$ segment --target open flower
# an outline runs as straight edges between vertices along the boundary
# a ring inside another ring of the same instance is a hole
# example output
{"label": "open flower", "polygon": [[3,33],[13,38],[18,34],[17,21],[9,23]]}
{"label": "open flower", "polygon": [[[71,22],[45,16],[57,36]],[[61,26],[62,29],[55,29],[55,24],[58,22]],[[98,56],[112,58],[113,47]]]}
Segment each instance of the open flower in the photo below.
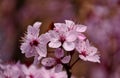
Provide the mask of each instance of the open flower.
{"label": "open flower", "polygon": [[50,41],[49,45],[48,43],[49,47],[54,48],[59,48],[61,45],[66,51],[70,51],[74,50],[75,46],[75,41],[77,38],[77,33],[73,31],[69,31],[64,33],[59,33],[55,31],[51,31],[53,30],[49,31],[49,32],[51,39],[50,37]]}
{"label": "open flower", "polygon": [[85,32],[87,28],[87,27],[83,25],[78,25],[80,24],[76,25],[75,25],[73,21],[68,20],[64,21],[67,23],[56,23],[54,24],[55,26],[54,30],[50,30],[49,32],[51,37],[50,40],[49,47],[54,48],[59,48],[61,46],[67,51],[71,51],[75,49],[75,47],[76,43],[75,43],[77,39],[82,40],[84,40],[86,37],[81,33],[84,32]]}
{"label": "open flower", "polygon": [[87,61],[96,62],[100,63],[100,59],[99,61],[100,58],[98,54],[97,53],[97,48],[94,47],[90,45],[88,40],[84,41],[79,41],[78,46],[77,44],[76,49],[79,53],[79,56],[82,60]]}
{"label": "open flower", "polygon": [[32,26],[28,26],[27,33],[23,39],[23,43],[21,44],[20,48],[22,51],[23,54],[24,52],[26,57],[30,57],[35,56],[35,58],[38,57],[37,59],[41,59],[42,57],[46,57],[47,53],[47,49],[46,46],[49,41],[49,37],[48,33],[44,34],[43,34],[39,36],[39,28],[41,24],[41,22],[37,22]]}
{"label": "open flower", "polygon": [[69,62],[71,58],[71,56],[69,55],[65,56],[64,53],[64,52],[61,48],[57,48],[55,51],[55,57],[54,58],[50,57],[43,59],[41,63],[46,67],[54,67],[55,65],[55,71],[58,72],[62,71],[63,65],[61,64],[65,64],[69,63]]}

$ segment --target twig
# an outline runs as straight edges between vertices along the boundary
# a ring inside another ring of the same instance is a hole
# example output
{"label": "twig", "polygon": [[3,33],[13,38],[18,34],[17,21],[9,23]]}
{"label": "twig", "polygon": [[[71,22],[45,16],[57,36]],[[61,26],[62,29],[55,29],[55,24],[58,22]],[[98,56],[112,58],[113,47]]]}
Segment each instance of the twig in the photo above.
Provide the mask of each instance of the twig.
{"label": "twig", "polygon": [[72,59],[73,56],[75,52],[74,51],[74,50],[70,52],[71,59],[69,63],[69,67],[70,66]]}
{"label": "twig", "polygon": [[70,67],[71,68],[79,61],[79,57]]}
{"label": "twig", "polygon": [[63,64],[64,67],[67,73],[68,77],[69,78],[71,78],[72,73],[70,71],[70,66],[66,64]]}

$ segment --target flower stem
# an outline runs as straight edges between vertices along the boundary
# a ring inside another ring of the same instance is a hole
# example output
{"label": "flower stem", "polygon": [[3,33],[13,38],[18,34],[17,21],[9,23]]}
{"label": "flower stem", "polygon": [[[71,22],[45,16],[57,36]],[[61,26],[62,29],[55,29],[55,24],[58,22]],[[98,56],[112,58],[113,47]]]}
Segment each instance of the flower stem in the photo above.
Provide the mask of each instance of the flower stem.
{"label": "flower stem", "polygon": [[73,52],[76,50],[74,50],[70,52],[69,51],[71,58],[71,59],[69,63],[69,67],[70,66],[72,59],[73,56],[75,52]]}
{"label": "flower stem", "polygon": [[77,60],[69,67],[72,68],[79,60],[79,58],[75,59]]}
{"label": "flower stem", "polygon": [[63,65],[67,73],[68,77],[69,78],[71,78],[71,74],[72,74],[70,71],[70,66],[66,64]]}

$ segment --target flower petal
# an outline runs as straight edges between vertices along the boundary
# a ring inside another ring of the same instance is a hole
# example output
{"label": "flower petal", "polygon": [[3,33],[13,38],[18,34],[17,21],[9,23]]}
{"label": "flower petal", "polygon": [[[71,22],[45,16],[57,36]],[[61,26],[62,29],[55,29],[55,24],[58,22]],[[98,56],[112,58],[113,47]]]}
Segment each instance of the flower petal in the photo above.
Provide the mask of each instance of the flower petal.
{"label": "flower petal", "polygon": [[43,57],[39,57],[37,54],[34,58],[33,64],[36,65],[38,65],[40,63],[40,59]]}
{"label": "flower petal", "polygon": [[66,41],[69,42],[75,41],[77,38],[77,32],[74,31],[70,31],[65,34],[66,38]]}
{"label": "flower petal", "polygon": [[39,22],[35,22],[33,26],[34,27],[38,29],[41,25],[43,23]]}
{"label": "flower petal", "polygon": [[39,27],[40,27],[42,23],[40,22],[36,22],[36,24],[35,22],[33,26],[29,25],[27,29],[27,34],[30,34],[34,36],[39,36]]}
{"label": "flower petal", "polygon": [[75,43],[73,42],[65,42],[63,43],[63,47],[66,51],[70,51],[74,50],[75,46]]}
{"label": "flower petal", "polygon": [[50,38],[49,33],[46,33],[41,35],[40,34],[39,41],[42,45],[47,45],[47,44],[50,40]]}
{"label": "flower petal", "polygon": [[39,34],[39,28],[31,27],[33,26],[29,25],[27,30],[27,34],[30,34],[34,36],[38,36]]}
{"label": "flower petal", "polygon": [[100,63],[100,59],[99,61],[100,57],[97,55],[93,55],[95,56],[89,56],[88,55],[87,60],[92,62],[96,62]]}
{"label": "flower petal", "polygon": [[55,67],[55,72],[57,73],[62,71],[63,67],[63,65],[61,64],[57,64]]}
{"label": "flower petal", "polygon": [[26,52],[30,51],[30,48],[28,43],[22,43],[20,47],[20,48],[22,52],[22,53],[26,53]]}
{"label": "flower petal", "polygon": [[67,31],[68,31],[68,29],[64,23],[57,23],[53,24],[55,25],[54,31],[55,29],[56,32],[63,33]]}
{"label": "flower petal", "polygon": [[71,58],[71,56],[69,55],[67,56],[66,56],[61,60],[63,64],[64,63],[69,63],[69,62]]}
{"label": "flower petal", "polygon": [[58,31],[62,29],[63,28],[63,24],[65,23],[54,23],[55,29],[56,30]]}
{"label": "flower petal", "polygon": [[54,48],[59,48],[61,46],[61,42],[59,41],[53,42],[51,41],[48,45],[49,47]]}
{"label": "flower petal", "polygon": [[64,56],[64,52],[63,49],[59,48],[58,47],[55,51],[55,56],[58,58],[60,58]]}
{"label": "flower petal", "polygon": [[90,47],[89,48],[89,53],[88,51],[89,55],[95,55],[97,52],[97,48],[96,48],[92,46]]}
{"label": "flower petal", "polygon": [[42,59],[41,64],[45,66],[53,66],[55,63],[56,62],[54,58],[49,57],[47,58]]}
{"label": "flower petal", "polygon": [[69,20],[65,20],[66,24],[66,26],[70,28],[74,26],[75,24],[73,21]]}
{"label": "flower petal", "polygon": [[78,33],[78,39],[83,40],[87,37],[83,34],[81,33],[80,33]]}
{"label": "flower petal", "polygon": [[31,57],[36,55],[35,51],[36,53],[36,50],[32,48],[31,48],[30,52],[26,52],[25,55],[27,58]]}
{"label": "flower petal", "polygon": [[76,25],[76,31],[79,32],[85,32],[87,28],[87,26],[81,25]]}
{"label": "flower petal", "polygon": [[40,45],[37,47],[35,47],[36,50],[39,55],[39,56],[46,57],[47,53],[47,49],[45,45]]}
{"label": "flower petal", "polygon": [[54,41],[59,40],[59,34],[56,32],[51,30],[48,32],[50,37],[50,41]]}

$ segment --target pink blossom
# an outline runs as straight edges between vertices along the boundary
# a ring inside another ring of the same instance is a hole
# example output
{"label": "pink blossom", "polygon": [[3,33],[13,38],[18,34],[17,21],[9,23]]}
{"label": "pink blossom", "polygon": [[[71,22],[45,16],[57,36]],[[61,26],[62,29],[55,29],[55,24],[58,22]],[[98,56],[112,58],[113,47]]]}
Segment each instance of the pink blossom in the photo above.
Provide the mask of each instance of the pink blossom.
{"label": "pink blossom", "polygon": [[37,22],[32,26],[28,26],[27,33],[23,39],[23,43],[21,44],[20,48],[23,54],[24,52],[26,57],[30,57],[35,56],[35,59],[37,56],[37,59],[41,59],[42,57],[46,57],[47,53],[47,49],[46,46],[49,40],[49,38],[48,33],[43,34],[39,36],[39,28],[41,24],[41,22]]}
{"label": "pink blossom", "polygon": [[79,41],[78,46],[77,44],[76,49],[79,53],[79,56],[82,60],[87,61],[96,62],[100,63],[100,59],[99,61],[100,58],[98,54],[97,53],[97,48],[95,48],[95,47],[90,45],[88,40],[84,41]]}
{"label": "pink blossom", "polygon": [[8,64],[2,65],[1,63],[0,67],[0,71],[1,75],[0,73],[0,78],[24,78],[24,75],[20,68],[18,64]]}
{"label": "pink blossom", "polygon": [[38,67],[34,65],[30,65],[28,68],[26,65],[22,64],[7,64],[3,65],[5,64],[0,64],[0,78],[67,78],[67,75],[65,71],[63,71],[56,73],[54,68],[49,70],[46,70],[46,69],[42,67],[43,68],[38,68]]}
{"label": "pink blossom", "polygon": [[58,48],[62,45],[65,50],[68,51],[72,51],[75,47],[75,40],[77,39],[76,32],[72,31],[67,32],[63,33],[59,33],[55,31],[49,31],[51,38],[50,37],[50,41],[49,45],[48,43],[49,47],[54,48]]}
{"label": "pink blossom", "polygon": [[75,43],[77,39],[77,38],[81,40],[84,40],[86,37],[81,33],[84,32],[85,32],[87,27],[83,25],[75,25],[73,21],[68,20],[64,21],[67,23],[56,23],[54,24],[55,26],[54,30],[50,30],[49,32],[51,37],[49,45],[49,47],[54,48],[59,48],[61,46],[67,51],[71,51],[75,49],[75,47],[76,43]]}
{"label": "pink blossom", "polygon": [[65,71],[57,72],[55,72],[55,68],[49,69],[51,70],[46,70],[46,69],[42,67],[40,70],[41,71],[40,75],[41,73],[41,78],[67,78],[67,75]]}
{"label": "pink blossom", "polygon": [[62,71],[63,65],[61,64],[65,64],[69,63],[69,62],[71,58],[71,56],[70,55],[66,55],[65,57],[64,52],[61,48],[57,48],[55,51],[55,57],[54,58],[50,57],[43,59],[41,63],[45,66],[48,67],[53,67],[54,66],[55,67],[55,71],[58,72]]}

